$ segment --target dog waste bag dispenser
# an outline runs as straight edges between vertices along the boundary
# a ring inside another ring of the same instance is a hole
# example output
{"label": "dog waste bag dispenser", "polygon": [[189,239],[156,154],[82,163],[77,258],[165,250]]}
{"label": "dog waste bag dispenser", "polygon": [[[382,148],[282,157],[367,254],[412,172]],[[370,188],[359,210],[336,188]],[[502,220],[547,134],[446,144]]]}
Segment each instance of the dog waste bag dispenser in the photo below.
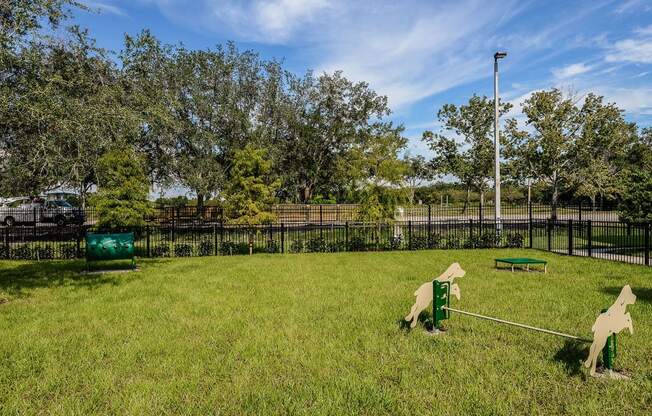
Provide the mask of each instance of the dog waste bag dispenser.
{"label": "dog waste bag dispenser", "polygon": [[86,233],[86,261],[132,259],[132,266],[135,266],[134,251],[134,232],[127,233]]}

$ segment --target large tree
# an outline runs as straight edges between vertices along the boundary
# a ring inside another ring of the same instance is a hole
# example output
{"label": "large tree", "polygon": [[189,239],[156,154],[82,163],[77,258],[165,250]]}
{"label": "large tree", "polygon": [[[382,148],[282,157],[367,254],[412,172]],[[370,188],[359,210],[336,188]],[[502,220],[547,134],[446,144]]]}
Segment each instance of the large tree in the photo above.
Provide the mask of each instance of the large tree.
{"label": "large tree", "polygon": [[508,154],[521,158],[527,162],[527,175],[536,178],[548,186],[551,195],[552,217],[557,218],[557,207],[561,190],[573,184],[573,158],[577,137],[582,126],[580,111],[577,107],[572,97],[567,97],[558,89],[536,92],[523,103],[523,112],[527,119],[526,123],[527,129],[521,129],[515,121],[507,124],[507,137]]}
{"label": "large tree", "polygon": [[613,103],[603,104],[603,97],[590,93],[585,99],[580,112],[581,127],[571,157],[573,158],[571,179],[575,190],[575,195],[579,197],[589,197],[594,208],[597,196],[611,198],[621,193],[623,182],[623,177],[622,173],[627,166],[626,156],[631,150],[637,139],[636,124],[624,121],[623,112]]}
{"label": "large tree", "polygon": [[[428,131],[424,132],[422,140],[428,144],[435,155],[431,162],[432,169],[441,174],[449,174],[455,176],[466,189],[467,195],[465,202],[465,209],[468,204],[471,190],[476,190],[479,194],[483,203],[484,194],[489,188],[494,175],[494,155],[493,134],[494,102],[485,96],[480,97],[473,94],[466,105],[445,104],[438,112],[437,116],[442,128],[442,133],[438,134]],[[500,103],[499,110],[502,116],[513,107],[508,103]]]}
{"label": "large tree", "polygon": [[282,125],[271,144],[279,161],[277,166],[283,182],[283,192],[287,199],[299,202],[310,202],[315,196],[335,194],[342,196],[348,191],[352,179],[346,169],[340,169],[353,148],[366,140],[386,123],[383,118],[390,113],[386,97],[377,95],[365,82],[354,83],[346,79],[340,71],[333,74],[324,73],[316,78],[311,72],[300,78],[288,76],[286,91],[287,96],[282,100]]}

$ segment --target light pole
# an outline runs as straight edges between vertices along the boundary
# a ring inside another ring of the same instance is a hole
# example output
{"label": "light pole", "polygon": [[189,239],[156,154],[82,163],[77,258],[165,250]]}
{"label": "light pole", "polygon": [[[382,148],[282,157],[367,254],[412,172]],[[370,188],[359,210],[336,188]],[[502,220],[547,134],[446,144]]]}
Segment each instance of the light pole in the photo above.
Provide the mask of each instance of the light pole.
{"label": "light pole", "polygon": [[496,233],[497,237],[500,237],[502,231],[501,214],[501,194],[500,189],[501,184],[500,173],[500,162],[499,119],[499,101],[498,78],[498,60],[507,57],[507,52],[496,52],[494,55],[494,131],[495,153],[495,215]]}

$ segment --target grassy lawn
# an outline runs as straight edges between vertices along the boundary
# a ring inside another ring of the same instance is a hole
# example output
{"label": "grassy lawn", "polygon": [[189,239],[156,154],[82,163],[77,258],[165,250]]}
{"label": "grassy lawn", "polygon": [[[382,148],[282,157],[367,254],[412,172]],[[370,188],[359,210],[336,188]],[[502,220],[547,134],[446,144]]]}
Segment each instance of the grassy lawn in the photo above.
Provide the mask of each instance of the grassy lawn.
{"label": "grassy lawn", "polygon": [[[0,262],[0,414],[31,413],[78,414],[104,413],[125,414],[446,414],[652,414],[652,268],[524,250],[443,250],[434,251],[240,256],[143,260],[141,272],[123,274],[79,275],[83,262]],[[620,382],[591,378],[580,364],[589,346],[455,314],[448,322],[449,333],[435,338],[426,335],[420,325],[410,332],[401,322],[413,302],[413,291],[422,283],[441,273],[452,261],[459,261],[468,274],[458,281],[463,298],[451,306],[588,337],[598,310],[611,304],[624,284],[629,283],[639,300],[630,310],[634,321],[635,335],[621,334],[616,365],[632,376],[630,381]],[[526,256],[549,259],[549,274],[493,271],[493,257]]]}

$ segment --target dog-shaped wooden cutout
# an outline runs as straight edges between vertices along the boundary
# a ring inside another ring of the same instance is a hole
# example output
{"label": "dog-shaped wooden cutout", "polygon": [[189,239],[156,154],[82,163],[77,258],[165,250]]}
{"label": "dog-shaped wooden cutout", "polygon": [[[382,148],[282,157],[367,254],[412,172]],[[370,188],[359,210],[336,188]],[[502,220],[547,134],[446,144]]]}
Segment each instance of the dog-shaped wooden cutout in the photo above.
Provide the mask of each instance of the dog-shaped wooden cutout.
{"label": "dog-shaped wooden cutout", "polygon": [[630,314],[626,312],[626,307],[635,303],[637,297],[633,294],[630,286],[626,284],[622,289],[614,304],[605,312],[600,314],[597,318],[592,328],[594,335],[593,341],[590,347],[589,355],[584,365],[591,368],[590,373],[591,376],[599,376],[596,372],[596,367],[598,358],[608,339],[612,334],[616,334],[627,328],[633,335],[633,324]]}
{"label": "dog-shaped wooden cutout", "polygon": [[[410,327],[413,328],[416,326],[420,313],[429,306],[433,299],[433,286],[432,282],[426,282],[419,287],[414,293],[416,299],[414,304],[411,309],[410,313],[404,318],[406,322],[411,322]],[[459,278],[464,276],[466,272],[461,267],[458,263],[454,263],[449,266],[447,270],[434,280],[442,282],[450,282],[451,286],[450,290],[452,295],[453,295],[459,300],[461,295],[459,286],[453,283],[455,278]]]}

